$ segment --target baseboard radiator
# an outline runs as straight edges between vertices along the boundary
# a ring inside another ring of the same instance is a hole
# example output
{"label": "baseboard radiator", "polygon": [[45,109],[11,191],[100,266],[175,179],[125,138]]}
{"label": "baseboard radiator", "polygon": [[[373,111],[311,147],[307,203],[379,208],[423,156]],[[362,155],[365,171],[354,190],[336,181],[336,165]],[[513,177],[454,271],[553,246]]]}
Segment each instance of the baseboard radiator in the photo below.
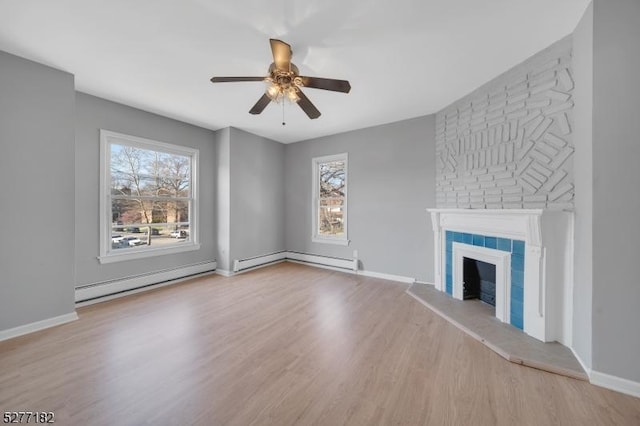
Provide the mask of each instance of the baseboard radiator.
{"label": "baseboard radiator", "polygon": [[75,294],[76,303],[89,302],[93,300],[126,293],[136,292],[149,287],[155,287],[170,284],[175,281],[208,272],[214,271],[218,264],[214,261],[212,262],[204,262],[173,268],[166,269],[124,278],[94,283],[76,287]]}
{"label": "baseboard radiator", "polygon": [[253,257],[239,260],[234,260],[233,265],[233,273],[238,272],[264,266],[275,263],[280,262],[286,259],[286,251],[279,252],[263,255]]}
{"label": "baseboard radiator", "polygon": [[298,262],[312,264],[312,265],[328,267],[354,272],[358,270],[358,258],[349,259],[318,255],[287,251],[287,260],[290,260]]}
{"label": "baseboard radiator", "polygon": [[233,272],[239,272],[287,260],[317,266],[348,271],[357,271],[358,263],[358,259],[349,259],[311,254],[289,251],[282,251],[280,252],[238,260],[234,260],[233,268]]}

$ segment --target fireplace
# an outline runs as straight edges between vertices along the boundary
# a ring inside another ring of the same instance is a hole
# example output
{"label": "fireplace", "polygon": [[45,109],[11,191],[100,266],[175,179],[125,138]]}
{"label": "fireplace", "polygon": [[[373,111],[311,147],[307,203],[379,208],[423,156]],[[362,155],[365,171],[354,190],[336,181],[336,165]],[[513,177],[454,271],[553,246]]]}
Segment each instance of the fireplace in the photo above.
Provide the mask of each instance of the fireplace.
{"label": "fireplace", "polygon": [[[510,210],[429,209],[434,232],[435,288],[460,300],[476,295],[495,303],[495,316],[499,320],[522,330],[529,335],[542,341],[556,341],[571,346],[572,287],[573,277],[573,213],[560,211],[514,209]],[[488,275],[495,279],[493,286],[482,281],[492,281],[484,275]]]}
{"label": "fireplace", "polygon": [[[511,251],[497,250],[497,239],[494,237],[495,242],[488,237],[474,234],[446,231],[445,235],[446,245],[451,247],[451,251],[445,252],[446,286],[445,291],[457,299],[465,300],[465,286],[467,282],[465,275],[471,272],[465,268],[465,263],[472,264],[477,268],[478,262],[492,267],[493,271],[495,316],[501,321],[511,324],[518,328],[522,329],[522,313],[517,304],[519,300],[513,304],[516,311],[512,316],[512,294]],[[510,250],[513,246],[512,242],[509,246]],[[507,247],[501,245],[501,249]]]}
{"label": "fireplace", "polygon": [[496,265],[491,263],[484,262],[476,259],[463,257],[463,300],[477,299],[495,308],[496,284]]}

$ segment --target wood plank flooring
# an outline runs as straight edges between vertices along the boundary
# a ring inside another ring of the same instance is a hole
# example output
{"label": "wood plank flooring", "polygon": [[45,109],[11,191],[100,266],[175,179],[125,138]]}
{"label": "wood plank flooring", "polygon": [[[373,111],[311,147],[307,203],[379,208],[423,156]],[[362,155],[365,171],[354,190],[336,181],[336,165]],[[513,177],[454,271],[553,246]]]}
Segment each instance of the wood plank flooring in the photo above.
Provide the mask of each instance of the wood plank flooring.
{"label": "wood plank flooring", "polygon": [[581,381],[510,363],[432,312],[405,293],[408,285],[288,263],[284,263],[229,278],[214,275],[79,309],[79,321],[0,343],[0,410],[55,411],[57,424],[82,425],[397,425],[554,425],[640,425],[640,399],[599,388]]}

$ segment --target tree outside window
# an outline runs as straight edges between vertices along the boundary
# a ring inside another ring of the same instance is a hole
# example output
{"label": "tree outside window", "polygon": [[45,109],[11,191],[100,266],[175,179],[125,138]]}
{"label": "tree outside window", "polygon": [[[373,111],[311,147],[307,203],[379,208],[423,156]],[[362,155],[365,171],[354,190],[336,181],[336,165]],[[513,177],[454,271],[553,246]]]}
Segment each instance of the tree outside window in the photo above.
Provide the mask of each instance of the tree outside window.
{"label": "tree outside window", "polygon": [[346,234],[347,222],[346,208],[347,194],[347,154],[339,154],[341,155],[315,158],[313,162],[314,168],[314,219],[313,224],[314,228],[313,239],[317,242],[325,242],[344,243],[348,242]]}

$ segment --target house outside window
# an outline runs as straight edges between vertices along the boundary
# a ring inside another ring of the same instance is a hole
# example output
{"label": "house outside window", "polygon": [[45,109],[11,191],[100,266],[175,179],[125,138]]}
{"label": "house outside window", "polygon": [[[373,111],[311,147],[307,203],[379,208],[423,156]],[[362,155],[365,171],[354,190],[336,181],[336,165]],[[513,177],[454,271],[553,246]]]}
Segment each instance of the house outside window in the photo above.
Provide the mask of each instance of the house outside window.
{"label": "house outside window", "polygon": [[106,263],[199,249],[196,218],[198,217],[196,174],[198,159],[198,150],[109,131],[101,130],[100,225],[100,262]]}
{"label": "house outside window", "polygon": [[349,241],[347,237],[347,174],[348,156],[346,152],[342,154],[313,158],[313,227],[312,241],[316,242],[348,245]]}

